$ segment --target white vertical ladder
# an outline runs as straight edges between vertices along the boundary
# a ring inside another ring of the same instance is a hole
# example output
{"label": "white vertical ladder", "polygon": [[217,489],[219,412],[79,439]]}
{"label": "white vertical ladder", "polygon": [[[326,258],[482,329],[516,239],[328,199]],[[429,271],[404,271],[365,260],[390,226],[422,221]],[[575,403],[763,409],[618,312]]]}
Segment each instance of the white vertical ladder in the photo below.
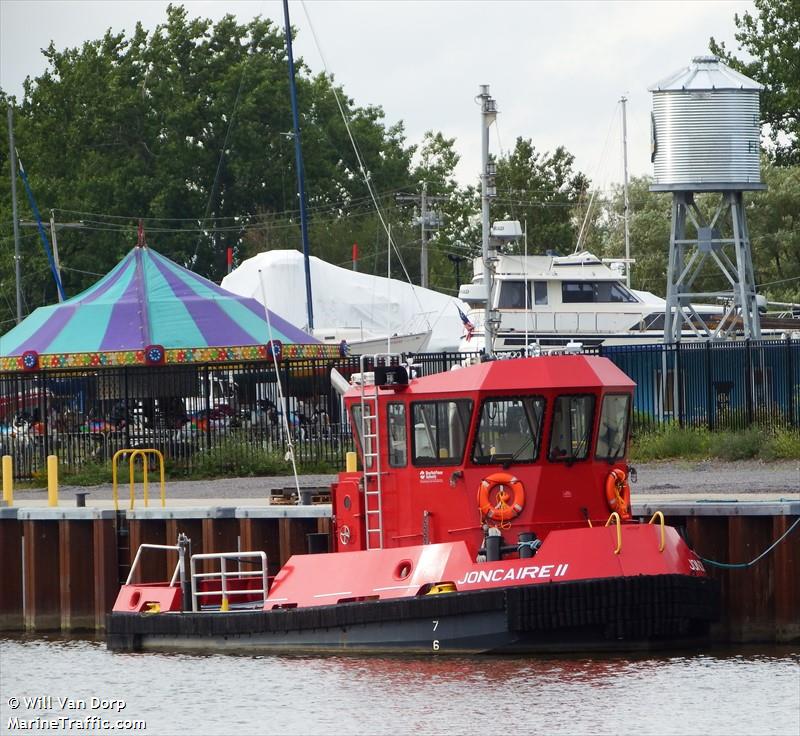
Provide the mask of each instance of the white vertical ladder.
{"label": "white vertical ladder", "polygon": [[378,411],[378,400],[379,390],[373,379],[370,383],[366,380],[368,360],[372,360],[373,368],[377,365],[378,357],[361,355],[360,359],[361,381],[361,431],[363,458],[363,477],[365,517],[366,549],[383,549],[382,484],[382,472],[380,450],[380,437]]}

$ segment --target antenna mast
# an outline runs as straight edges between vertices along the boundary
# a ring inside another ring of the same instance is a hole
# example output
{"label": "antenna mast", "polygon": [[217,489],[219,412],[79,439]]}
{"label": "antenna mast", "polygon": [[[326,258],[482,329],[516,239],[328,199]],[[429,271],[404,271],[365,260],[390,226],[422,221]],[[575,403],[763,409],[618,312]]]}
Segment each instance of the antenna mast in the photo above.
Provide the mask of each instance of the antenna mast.
{"label": "antenna mast", "polygon": [[627,152],[627,137],[626,108],[627,98],[623,95],[620,100],[622,111],[622,128],[624,183],[623,185],[624,199],[624,236],[626,285],[629,289],[631,285],[630,269],[631,265],[630,246],[629,217],[628,167]]}
{"label": "antenna mast", "polygon": [[490,202],[496,195],[495,177],[496,173],[496,164],[489,161],[489,127],[495,122],[497,113],[496,102],[489,93],[489,85],[480,85],[480,92],[477,99],[481,101],[482,165],[481,174],[482,202],[482,246],[483,276],[486,292],[486,300],[484,312],[484,335],[485,351],[488,356],[492,356],[496,329],[496,324],[492,314],[493,271],[497,256],[493,248],[490,253]]}

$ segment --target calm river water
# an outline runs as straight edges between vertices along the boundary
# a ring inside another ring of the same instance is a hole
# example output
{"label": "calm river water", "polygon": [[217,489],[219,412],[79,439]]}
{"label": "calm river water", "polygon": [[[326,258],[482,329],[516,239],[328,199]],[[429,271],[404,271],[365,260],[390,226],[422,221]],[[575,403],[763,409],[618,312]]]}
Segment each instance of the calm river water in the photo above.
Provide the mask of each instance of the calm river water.
{"label": "calm river water", "polygon": [[[553,734],[783,734],[795,736],[800,733],[800,648],[731,649],[669,656],[540,658],[328,658],[216,656],[108,653],[101,642],[82,640],[0,639],[0,734],[21,734],[20,721],[36,726],[24,733],[72,733],[88,726],[90,733],[135,733],[132,721],[144,721],[137,730],[156,736],[248,736],[252,734],[528,734],[538,736]],[[60,718],[57,730],[45,731],[46,721]]]}

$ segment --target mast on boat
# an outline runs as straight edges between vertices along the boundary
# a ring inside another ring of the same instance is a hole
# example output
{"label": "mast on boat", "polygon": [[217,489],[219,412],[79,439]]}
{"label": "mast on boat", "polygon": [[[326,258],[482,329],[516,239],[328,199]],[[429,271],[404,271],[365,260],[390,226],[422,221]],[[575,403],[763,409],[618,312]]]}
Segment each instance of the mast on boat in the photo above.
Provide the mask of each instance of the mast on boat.
{"label": "mast on boat", "polygon": [[288,0],[283,0],[283,4],[285,23],[285,31],[289,73],[291,105],[292,109],[298,191],[300,208],[301,231],[304,259],[306,291],[308,331],[313,334],[314,323],[310,269],[309,248],[303,162],[302,154],[294,68],[291,31],[288,6]]}
{"label": "mast on boat", "polygon": [[480,85],[480,92],[477,99],[481,100],[482,166],[481,172],[482,204],[482,246],[483,276],[486,292],[486,300],[484,312],[484,335],[485,351],[488,357],[493,354],[494,341],[498,324],[492,313],[493,272],[497,257],[493,249],[490,254],[490,201],[496,194],[495,177],[497,164],[489,161],[489,128],[496,119],[496,102],[489,93],[489,85]]}
{"label": "mast on boat", "polygon": [[624,236],[626,285],[629,289],[631,285],[630,269],[631,265],[630,252],[629,211],[628,176],[627,145],[627,132],[626,109],[627,98],[623,95],[620,100],[622,111],[623,174],[624,212]]}

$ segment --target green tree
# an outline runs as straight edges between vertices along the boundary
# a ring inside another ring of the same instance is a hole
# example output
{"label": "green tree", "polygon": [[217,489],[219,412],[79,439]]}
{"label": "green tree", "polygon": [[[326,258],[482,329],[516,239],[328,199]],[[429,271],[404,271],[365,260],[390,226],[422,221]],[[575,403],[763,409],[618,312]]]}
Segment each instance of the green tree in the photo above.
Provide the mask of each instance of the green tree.
{"label": "green tree", "polygon": [[[758,291],[772,301],[800,303],[800,220],[798,206],[800,199],[800,166],[778,166],[763,160],[762,169],[766,190],[745,194],[745,203],[752,248],[754,270]],[[650,177],[632,178],[629,188],[631,253],[636,262],[631,271],[633,288],[647,290],[664,297],[671,222],[670,195],[649,192]],[[620,257],[624,254],[623,194],[620,186],[615,188],[610,197],[600,205],[602,213],[599,219],[602,224],[598,237],[602,240],[602,256],[609,258]],[[709,261],[696,282],[698,290],[729,289],[722,273]],[[698,195],[697,204],[708,216],[719,203],[719,195]],[[729,217],[724,216],[724,226],[730,235]]]}
{"label": "green tree", "polygon": [[[466,258],[461,265],[462,280],[470,268],[471,257],[479,252],[480,236],[474,226],[474,215],[479,205],[473,187],[461,187],[455,177],[455,170],[460,158],[455,149],[455,139],[447,138],[440,133],[428,131],[416,153],[416,165],[412,173],[413,180],[420,183],[425,182],[428,196],[435,198],[428,206],[430,219],[436,225],[428,232],[429,254],[429,285],[439,291],[456,293],[456,286],[454,264],[448,257]],[[422,236],[417,226],[417,244]]]}
{"label": "green tree", "polygon": [[497,160],[497,196],[492,203],[492,220],[515,219],[527,224],[529,245],[529,252],[534,253],[554,249],[563,253],[572,251],[576,244],[579,226],[573,217],[573,210],[588,190],[589,180],[581,173],[573,170],[574,156],[560,146],[553,152],[540,153],[536,150],[532,141],[521,137],[516,140],[515,149]]}
{"label": "green tree", "polygon": [[762,169],[766,190],[753,193],[748,198],[747,213],[748,225],[751,236],[754,267],[758,291],[772,301],[800,303],[800,166],[777,166],[764,161]]}
{"label": "green tree", "polygon": [[764,85],[761,101],[762,119],[768,126],[768,134],[771,141],[771,154],[777,164],[784,165],[800,163],[800,42],[800,3],[796,0],[754,0],[757,15],[746,12],[741,16],[735,15],[734,20],[737,30],[735,36],[740,48],[753,57],[753,61],[743,62],[726,49],[725,45],[710,38],[710,50],[734,68]]}
{"label": "green tree", "polygon": [[[287,66],[282,29],[260,17],[241,25],[230,15],[217,22],[190,18],[182,6],[169,6],[165,21],[149,33],[139,25],[129,37],[108,31],[103,38],[73,49],[46,48],[47,70],[36,79],[26,79],[22,101],[13,100],[17,146],[43,214],[56,209],[56,220],[81,220],[85,228],[60,232],[59,246],[67,295],[75,294],[111,268],[136,241],[137,219],[144,218],[148,244],[215,281],[223,274],[227,246],[244,255],[249,243],[267,240],[269,247],[299,247],[297,204]],[[363,219],[368,193],[335,100],[334,89],[340,97],[373,187],[380,192],[408,186],[414,149],[405,143],[402,123],[387,126],[380,106],[357,106],[328,76],[312,75],[301,59],[297,61],[297,80],[309,207],[317,243],[311,243],[316,254],[339,261],[353,241],[343,222],[350,213]],[[23,241],[24,293],[28,311],[56,297],[41,247],[30,230]],[[6,284],[13,284],[13,248],[8,178],[3,178],[0,191],[0,279],[6,299],[0,300],[0,322],[13,316]],[[5,147],[1,147],[0,165],[8,169]],[[20,216],[31,216],[23,197]]]}
{"label": "green tree", "polygon": [[[666,285],[666,273],[669,247],[671,210],[669,196],[650,192],[651,179],[647,176],[632,178],[629,182],[629,199],[630,211],[629,224],[631,257],[636,261],[631,268],[631,286],[635,289],[650,291],[664,297]],[[618,185],[614,189],[608,199],[601,202],[600,207],[602,214],[598,219],[603,223],[602,236],[602,256],[608,258],[624,257],[624,200],[622,186]]]}

